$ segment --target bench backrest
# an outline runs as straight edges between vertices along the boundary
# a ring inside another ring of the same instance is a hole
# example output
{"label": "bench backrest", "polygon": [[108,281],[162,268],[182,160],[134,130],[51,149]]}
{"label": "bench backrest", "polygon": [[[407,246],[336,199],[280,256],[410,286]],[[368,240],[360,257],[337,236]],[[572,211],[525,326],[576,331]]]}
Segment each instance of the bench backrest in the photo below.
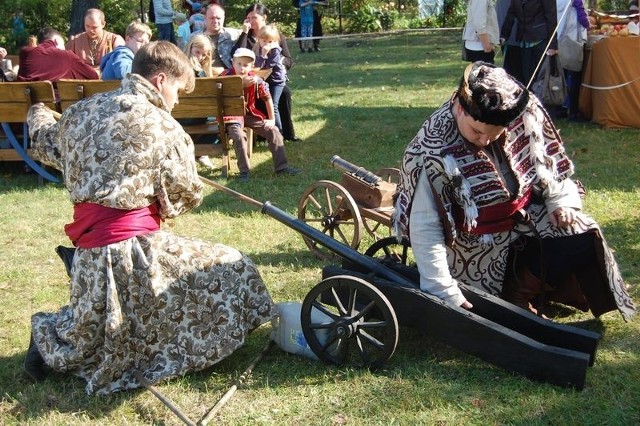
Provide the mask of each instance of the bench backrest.
{"label": "bench backrest", "polygon": [[173,117],[179,119],[189,118],[233,116],[243,116],[245,109],[245,103],[243,95],[242,78],[238,76],[230,76],[226,77],[212,77],[196,78],[195,83],[195,88],[191,93],[180,95],[179,102],[174,108],[172,112]]}
{"label": "bench backrest", "polygon": [[32,105],[37,102],[43,102],[50,108],[55,109],[55,96],[53,92],[53,86],[50,81],[31,81],[17,83],[13,82],[9,83],[0,83],[0,122],[5,123],[21,123],[27,121],[27,113]]}
{"label": "bench backrest", "polygon": [[38,102],[43,102],[50,108],[55,109],[55,97],[52,83],[48,81],[38,81],[36,82],[8,82],[0,83],[0,122],[9,123],[26,122],[27,114],[31,105]]}
{"label": "bench backrest", "polygon": [[[180,94],[179,101],[172,111],[172,116],[178,119],[226,116],[243,116],[245,107],[241,77],[237,76],[217,77],[195,78],[195,88],[190,94]],[[73,103],[97,93],[114,90],[120,86],[120,80],[103,81],[99,80],[67,80],[63,79],[56,83],[60,100],[60,110],[64,111]]]}
{"label": "bench backrest", "polygon": [[23,161],[39,175],[39,182],[44,178],[51,181],[57,182],[58,178],[47,171],[43,166],[32,159],[30,155],[28,135],[26,135],[26,124],[21,126],[24,133],[20,132],[16,135],[10,123],[26,123],[29,109],[35,103],[42,102],[48,107],[55,110],[55,96],[52,83],[48,81],[40,81],[36,82],[0,82],[0,120],[2,131],[9,142],[10,147],[0,149],[0,161]]}
{"label": "bench backrest", "polygon": [[119,80],[85,80],[64,79],[57,81],[57,87],[59,99],[60,111],[63,112],[70,106],[79,100],[89,97],[95,94],[114,90],[120,87],[121,81]]}

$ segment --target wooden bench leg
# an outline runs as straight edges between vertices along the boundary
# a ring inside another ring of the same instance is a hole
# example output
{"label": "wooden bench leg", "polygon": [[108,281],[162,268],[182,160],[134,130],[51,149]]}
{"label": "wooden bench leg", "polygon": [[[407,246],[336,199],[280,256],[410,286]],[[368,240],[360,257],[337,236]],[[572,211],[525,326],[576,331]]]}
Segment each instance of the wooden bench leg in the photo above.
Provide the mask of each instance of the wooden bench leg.
{"label": "wooden bench leg", "polygon": [[254,144],[254,140],[253,129],[246,127],[244,128],[245,132],[247,141],[248,157],[251,158],[252,156]]}
{"label": "wooden bench leg", "polygon": [[230,167],[230,158],[228,148],[224,147],[226,148],[223,148],[222,159],[221,174],[223,178],[227,178],[229,177]]}

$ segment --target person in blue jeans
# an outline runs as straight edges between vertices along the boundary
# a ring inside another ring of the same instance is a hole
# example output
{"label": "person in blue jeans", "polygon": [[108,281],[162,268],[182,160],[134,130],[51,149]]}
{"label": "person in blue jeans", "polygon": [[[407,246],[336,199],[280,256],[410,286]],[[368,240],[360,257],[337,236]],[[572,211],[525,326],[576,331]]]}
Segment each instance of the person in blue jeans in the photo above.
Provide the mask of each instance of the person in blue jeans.
{"label": "person in blue jeans", "polygon": [[176,44],[176,39],[173,26],[174,14],[175,13],[172,6],[171,0],[153,0],[153,5],[155,17],[155,23],[158,30],[158,39],[169,41]]}
{"label": "person in blue jeans", "polygon": [[256,57],[255,66],[261,69],[270,69],[271,73],[265,80],[269,85],[269,89],[273,103],[275,123],[278,129],[282,132],[282,123],[278,105],[287,81],[287,74],[285,66],[283,62],[282,48],[279,44],[280,38],[280,34],[275,25],[265,25],[258,31],[258,41],[260,48],[259,53]]}
{"label": "person in blue jeans", "polygon": [[[313,37],[314,17],[314,12],[313,5],[317,2],[314,0],[307,0],[299,3],[300,17],[300,38],[309,38]],[[304,40],[303,43],[303,48],[301,49],[304,53],[305,48],[308,53],[313,52],[311,40]]]}

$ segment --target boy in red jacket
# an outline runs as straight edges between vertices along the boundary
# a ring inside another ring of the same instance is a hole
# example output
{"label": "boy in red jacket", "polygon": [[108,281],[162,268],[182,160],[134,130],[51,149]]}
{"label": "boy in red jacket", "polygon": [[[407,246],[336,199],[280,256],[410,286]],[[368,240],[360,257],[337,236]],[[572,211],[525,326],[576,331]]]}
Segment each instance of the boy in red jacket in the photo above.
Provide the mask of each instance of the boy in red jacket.
{"label": "boy in red jacket", "polygon": [[[225,71],[220,75],[238,75],[243,77],[244,93],[246,108],[244,117],[225,117],[225,128],[229,139],[233,140],[234,149],[236,154],[238,167],[240,171],[239,179],[244,182],[248,181],[250,168],[247,150],[247,143],[242,130],[243,126],[253,129],[255,133],[265,138],[271,151],[274,164],[274,169],[276,176],[301,174],[302,170],[289,166],[287,160],[283,137],[275,124],[273,102],[269,90],[268,84],[253,73],[255,58],[254,52],[245,48],[238,48],[234,53],[232,61],[233,68]],[[256,99],[260,99],[266,104],[267,116],[256,107]]]}

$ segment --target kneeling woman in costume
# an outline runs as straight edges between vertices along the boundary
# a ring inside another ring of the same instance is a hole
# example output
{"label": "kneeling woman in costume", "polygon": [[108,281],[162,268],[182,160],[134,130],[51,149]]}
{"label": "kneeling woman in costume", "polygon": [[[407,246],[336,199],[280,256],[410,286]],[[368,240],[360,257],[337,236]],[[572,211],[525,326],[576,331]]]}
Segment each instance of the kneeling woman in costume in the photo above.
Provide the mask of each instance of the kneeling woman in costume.
{"label": "kneeling woman in costume", "polygon": [[459,287],[459,282],[482,289],[535,312],[541,300],[557,301],[599,315],[617,308],[626,320],[635,313],[635,307],[627,292],[616,262],[596,222],[581,211],[582,205],[578,187],[571,177],[574,166],[566,155],[559,135],[539,101],[513,77],[491,64],[476,62],[467,67],[456,92],[425,123],[405,151],[397,194],[394,222],[400,235],[409,236],[419,269],[421,289],[457,306],[472,309]]}

